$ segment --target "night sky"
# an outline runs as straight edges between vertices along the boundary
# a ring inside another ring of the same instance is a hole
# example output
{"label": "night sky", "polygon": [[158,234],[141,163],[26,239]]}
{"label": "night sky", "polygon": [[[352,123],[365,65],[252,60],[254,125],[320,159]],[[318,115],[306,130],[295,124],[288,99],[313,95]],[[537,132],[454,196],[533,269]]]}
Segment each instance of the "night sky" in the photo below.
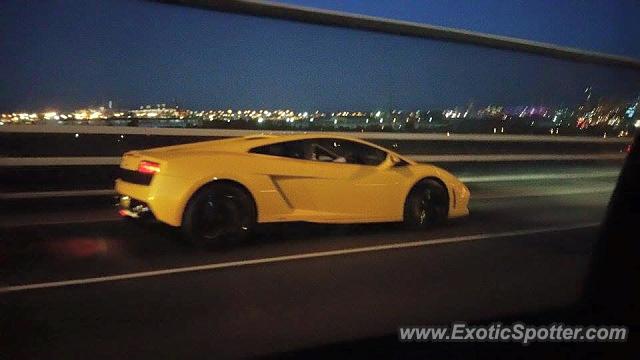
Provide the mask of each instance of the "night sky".
{"label": "night sky", "polygon": [[[119,0],[89,1],[3,1],[0,5],[0,111],[69,110],[113,101],[117,107],[128,108],[146,104],[178,102],[181,106],[191,108],[293,108],[297,110],[371,110],[390,107],[408,109],[465,105],[470,99],[479,105],[493,103],[515,105],[535,103],[545,105],[573,104],[580,101],[584,87],[592,84],[595,96],[631,97],[640,93],[640,72],[558,60],[472,46],[222,13],[155,3]],[[288,0],[288,2],[463,28],[639,57],[638,12],[626,11],[638,7],[638,3],[619,2],[614,7],[602,1],[568,2],[549,14],[547,1],[535,6],[516,1],[449,1],[414,1],[350,1]],[[635,20],[633,31],[628,27]]]}
{"label": "night sky", "polygon": [[544,42],[570,47],[626,56],[640,58],[640,1],[632,0],[442,0],[278,0],[284,3],[411,21]]}

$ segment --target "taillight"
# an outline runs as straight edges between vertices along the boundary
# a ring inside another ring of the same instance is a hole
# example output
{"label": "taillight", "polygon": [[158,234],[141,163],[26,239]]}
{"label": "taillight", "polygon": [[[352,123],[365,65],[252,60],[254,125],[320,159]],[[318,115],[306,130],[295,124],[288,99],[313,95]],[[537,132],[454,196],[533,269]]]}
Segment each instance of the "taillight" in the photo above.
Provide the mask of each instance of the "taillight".
{"label": "taillight", "polygon": [[627,153],[631,153],[632,147],[631,143],[629,146],[628,144],[625,148],[625,152]]}
{"label": "taillight", "polygon": [[152,175],[159,172],[160,170],[160,164],[154,162],[148,161],[141,161],[138,166],[138,171],[139,173]]}

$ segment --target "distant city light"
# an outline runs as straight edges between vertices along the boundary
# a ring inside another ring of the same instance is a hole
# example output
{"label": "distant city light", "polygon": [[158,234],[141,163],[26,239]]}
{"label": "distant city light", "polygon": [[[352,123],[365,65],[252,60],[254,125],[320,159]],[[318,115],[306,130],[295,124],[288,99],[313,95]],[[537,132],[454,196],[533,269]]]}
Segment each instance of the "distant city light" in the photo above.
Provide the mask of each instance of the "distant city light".
{"label": "distant city light", "polygon": [[[350,109],[326,113],[316,110],[300,111],[296,109],[235,109],[231,108],[198,110],[191,110],[161,102],[133,107],[129,109],[113,108],[113,102],[108,105],[62,111],[48,109],[38,113],[20,112],[0,114],[3,125],[24,124],[63,125],[96,125],[170,127],[213,127],[245,128],[257,124],[272,126],[276,129],[296,130],[329,130],[333,128],[342,130],[367,131],[396,130],[446,133],[450,137],[450,130],[459,128],[466,132],[485,132],[496,134],[540,133],[559,134],[559,127],[563,127],[563,135],[580,134],[582,130],[592,129],[600,134],[605,132],[619,136],[629,136],[629,129],[640,128],[639,98],[630,101],[616,100],[600,100],[596,103],[581,103],[573,107],[565,106],[555,108],[539,104],[508,106],[494,104],[479,106],[471,104],[437,109],[413,109],[405,110],[379,107],[372,111],[362,111]],[[485,130],[479,130],[488,123],[494,125]],[[583,134],[594,134],[590,130]]]}
{"label": "distant city light", "polygon": [[45,112],[43,115],[44,119],[47,120],[58,120],[59,118],[58,113],[56,112]]}

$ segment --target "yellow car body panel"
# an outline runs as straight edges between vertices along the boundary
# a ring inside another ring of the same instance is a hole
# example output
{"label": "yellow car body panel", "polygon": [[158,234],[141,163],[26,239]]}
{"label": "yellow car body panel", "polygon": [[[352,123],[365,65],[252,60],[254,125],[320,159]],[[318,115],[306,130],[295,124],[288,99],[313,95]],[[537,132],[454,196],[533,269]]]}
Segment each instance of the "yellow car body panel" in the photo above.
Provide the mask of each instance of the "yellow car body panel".
{"label": "yellow car body panel", "polygon": [[[116,180],[116,192],[145,203],[158,220],[173,226],[180,226],[187,203],[198,189],[214,181],[231,181],[244,187],[254,199],[259,223],[291,221],[302,221],[322,223],[347,223],[390,222],[403,220],[405,199],[414,185],[422,179],[433,178],[441,182],[447,189],[449,196],[449,218],[468,216],[469,189],[453,175],[435,166],[417,163],[391,151],[359,139],[335,135],[303,134],[305,135],[255,136],[217,140],[124,153],[120,167],[125,170],[136,172],[140,161],[150,161],[160,164],[160,170],[152,178],[149,184],[136,184],[120,179]],[[289,141],[320,138],[337,139],[361,143],[385,151],[387,158],[380,165],[365,165],[317,161],[251,153],[251,149],[266,145]],[[392,158],[402,160],[405,166],[393,166]]]}

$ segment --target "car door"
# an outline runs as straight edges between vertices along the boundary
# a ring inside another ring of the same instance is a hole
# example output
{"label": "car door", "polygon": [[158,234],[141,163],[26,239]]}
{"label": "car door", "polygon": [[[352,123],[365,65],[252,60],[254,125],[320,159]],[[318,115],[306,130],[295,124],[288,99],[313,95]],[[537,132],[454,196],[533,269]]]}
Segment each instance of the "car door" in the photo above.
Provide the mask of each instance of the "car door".
{"label": "car door", "polygon": [[342,212],[346,217],[364,220],[401,220],[404,201],[404,192],[410,179],[409,174],[401,168],[385,166],[388,156],[387,152],[360,142],[337,138],[335,139],[318,139],[319,145],[341,157],[341,161],[334,161],[326,164],[339,174],[332,183],[327,195],[320,200],[323,207],[337,213]]}
{"label": "car door", "polygon": [[376,163],[384,160],[386,153],[377,149],[377,158],[365,165],[361,153],[353,154],[358,148],[344,140],[319,138],[316,139],[295,140],[266,145],[252,149],[251,153],[263,155],[255,170],[258,174],[267,176],[273,187],[263,190],[276,193],[288,207],[282,210],[282,216],[290,219],[331,221],[350,220],[365,218],[375,219],[388,216],[389,191],[393,182],[392,177],[384,176]]}
{"label": "car door", "polygon": [[406,180],[406,175],[396,169],[382,167],[388,155],[385,151],[360,143],[342,139],[318,138],[277,143],[252,149],[252,153],[266,155],[262,158],[256,171],[268,176],[273,185],[273,191],[278,192],[294,215],[299,216],[301,220],[343,221],[358,220],[400,220],[402,212],[402,185]]}
{"label": "car door", "polygon": [[254,170],[258,175],[265,175],[268,179],[268,187],[260,190],[264,192],[277,193],[279,198],[286,204],[286,209],[282,209],[282,215],[289,215],[295,211],[304,210],[308,211],[318,209],[312,196],[308,196],[309,189],[304,180],[320,177],[320,172],[308,158],[310,158],[307,150],[308,146],[305,140],[294,140],[265,145],[251,149],[251,153],[261,155],[260,161],[256,163]]}

